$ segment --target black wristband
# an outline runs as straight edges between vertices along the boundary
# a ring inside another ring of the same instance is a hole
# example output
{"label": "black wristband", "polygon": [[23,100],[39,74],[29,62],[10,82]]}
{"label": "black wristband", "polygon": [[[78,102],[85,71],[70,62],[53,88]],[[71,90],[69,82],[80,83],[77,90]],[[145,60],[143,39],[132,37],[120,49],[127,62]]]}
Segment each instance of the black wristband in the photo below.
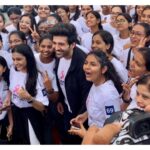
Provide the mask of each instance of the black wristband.
{"label": "black wristband", "polygon": [[131,103],[132,99],[131,96],[129,100],[122,99],[124,103],[128,104]]}

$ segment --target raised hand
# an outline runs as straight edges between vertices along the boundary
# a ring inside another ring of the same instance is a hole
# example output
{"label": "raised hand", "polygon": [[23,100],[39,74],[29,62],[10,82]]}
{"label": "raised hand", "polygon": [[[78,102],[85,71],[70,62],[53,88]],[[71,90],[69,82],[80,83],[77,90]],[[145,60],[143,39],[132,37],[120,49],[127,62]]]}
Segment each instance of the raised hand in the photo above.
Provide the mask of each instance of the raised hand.
{"label": "raised hand", "polygon": [[31,32],[31,35],[33,39],[37,42],[39,41],[40,37],[40,36],[36,30],[36,28],[34,24],[34,29],[32,29],[29,25],[28,27]]}

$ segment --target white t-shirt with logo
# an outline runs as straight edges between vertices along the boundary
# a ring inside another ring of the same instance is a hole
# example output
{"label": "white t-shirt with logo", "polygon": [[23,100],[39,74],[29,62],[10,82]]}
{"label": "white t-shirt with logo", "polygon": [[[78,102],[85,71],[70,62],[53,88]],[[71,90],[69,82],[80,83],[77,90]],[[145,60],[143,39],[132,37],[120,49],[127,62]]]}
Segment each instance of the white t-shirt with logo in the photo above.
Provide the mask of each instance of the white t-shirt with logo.
{"label": "white t-shirt with logo", "polygon": [[[8,88],[7,84],[4,80],[0,80],[0,109],[3,105],[3,103],[6,97],[8,92]],[[7,111],[2,111],[2,113],[0,113],[0,120],[4,119],[7,113]]]}
{"label": "white t-shirt with logo", "polygon": [[121,102],[120,96],[112,81],[110,80],[109,80],[104,83],[98,86],[96,86],[93,84],[91,88],[88,96],[87,99],[86,103],[88,115],[88,122],[89,126],[96,125],[99,127],[103,127],[105,120],[113,113],[120,110],[120,106]]}
{"label": "white t-shirt with logo", "polygon": [[68,107],[69,112],[73,112],[72,111],[69,104],[66,93],[65,84],[65,79],[70,66],[71,62],[72,59],[69,59],[61,58],[59,63],[57,75],[58,75],[59,83],[65,98],[65,102]]}
{"label": "white t-shirt with logo", "polygon": [[37,65],[37,67],[40,72],[45,74],[45,71],[47,71],[49,77],[52,82],[52,86],[54,90],[54,91],[58,91],[58,89],[56,81],[56,77],[54,71],[55,63],[55,59],[53,59],[53,61],[49,63],[45,64],[46,63],[41,62],[40,58],[40,54],[36,54],[35,57]]}
{"label": "white t-shirt with logo", "polygon": [[[18,90],[22,87],[25,89],[26,80],[27,76],[27,73],[25,73],[18,71],[15,70],[14,67],[11,67],[10,72],[10,84],[9,88],[12,93],[12,101],[17,107],[21,108],[32,107],[31,103],[30,105],[26,100],[21,100],[18,94]],[[43,105],[48,106],[49,102],[47,96],[43,83],[43,80],[40,74],[41,73],[38,73],[38,77],[36,86],[37,94],[35,97],[35,99],[43,104]]]}

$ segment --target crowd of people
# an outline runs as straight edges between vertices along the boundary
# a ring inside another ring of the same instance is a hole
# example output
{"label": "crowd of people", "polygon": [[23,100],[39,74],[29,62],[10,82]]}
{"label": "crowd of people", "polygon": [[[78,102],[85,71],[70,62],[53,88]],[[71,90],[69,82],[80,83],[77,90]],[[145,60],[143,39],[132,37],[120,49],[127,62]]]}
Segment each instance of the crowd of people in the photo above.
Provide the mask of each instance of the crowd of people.
{"label": "crowd of people", "polygon": [[143,112],[150,112],[150,5],[103,5],[99,6],[91,5],[59,5],[55,6],[43,5],[23,5],[22,8],[15,6],[10,7],[7,11],[9,20],[5,23],[4,13],[0,13],[0,144],[114,144],[121,143],[119,138],[124,131],[125,121],[115,121],[105,125],[106,120],[112,116],[116,112],[120,112],[124,113],[128,110],[132,110],[137,109]]}

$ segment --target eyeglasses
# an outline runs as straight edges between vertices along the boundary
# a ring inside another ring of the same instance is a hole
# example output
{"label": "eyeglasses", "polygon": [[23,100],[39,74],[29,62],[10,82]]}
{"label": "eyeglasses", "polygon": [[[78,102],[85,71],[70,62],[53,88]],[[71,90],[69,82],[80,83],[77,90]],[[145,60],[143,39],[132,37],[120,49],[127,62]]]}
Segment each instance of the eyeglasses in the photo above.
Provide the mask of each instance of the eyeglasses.
{"label": "eyeglasses", "polygon": [[9,41],[9,44],[17,44],[21,42],[21,40],[16,40],[12,41]]}
{"label": "eyeglasses", "polygon": [[138,36],[142,36],[146,34],[141,32],[135,31],[132,30],[130,33],[130,36],[134,36],[132,35]]}
{"label": "eyeglasses", "polygon": [[126,22],[126,20],[122,19],[120,20],[116,20],[116,23],[119,24],[119,23],[122,24]]}

